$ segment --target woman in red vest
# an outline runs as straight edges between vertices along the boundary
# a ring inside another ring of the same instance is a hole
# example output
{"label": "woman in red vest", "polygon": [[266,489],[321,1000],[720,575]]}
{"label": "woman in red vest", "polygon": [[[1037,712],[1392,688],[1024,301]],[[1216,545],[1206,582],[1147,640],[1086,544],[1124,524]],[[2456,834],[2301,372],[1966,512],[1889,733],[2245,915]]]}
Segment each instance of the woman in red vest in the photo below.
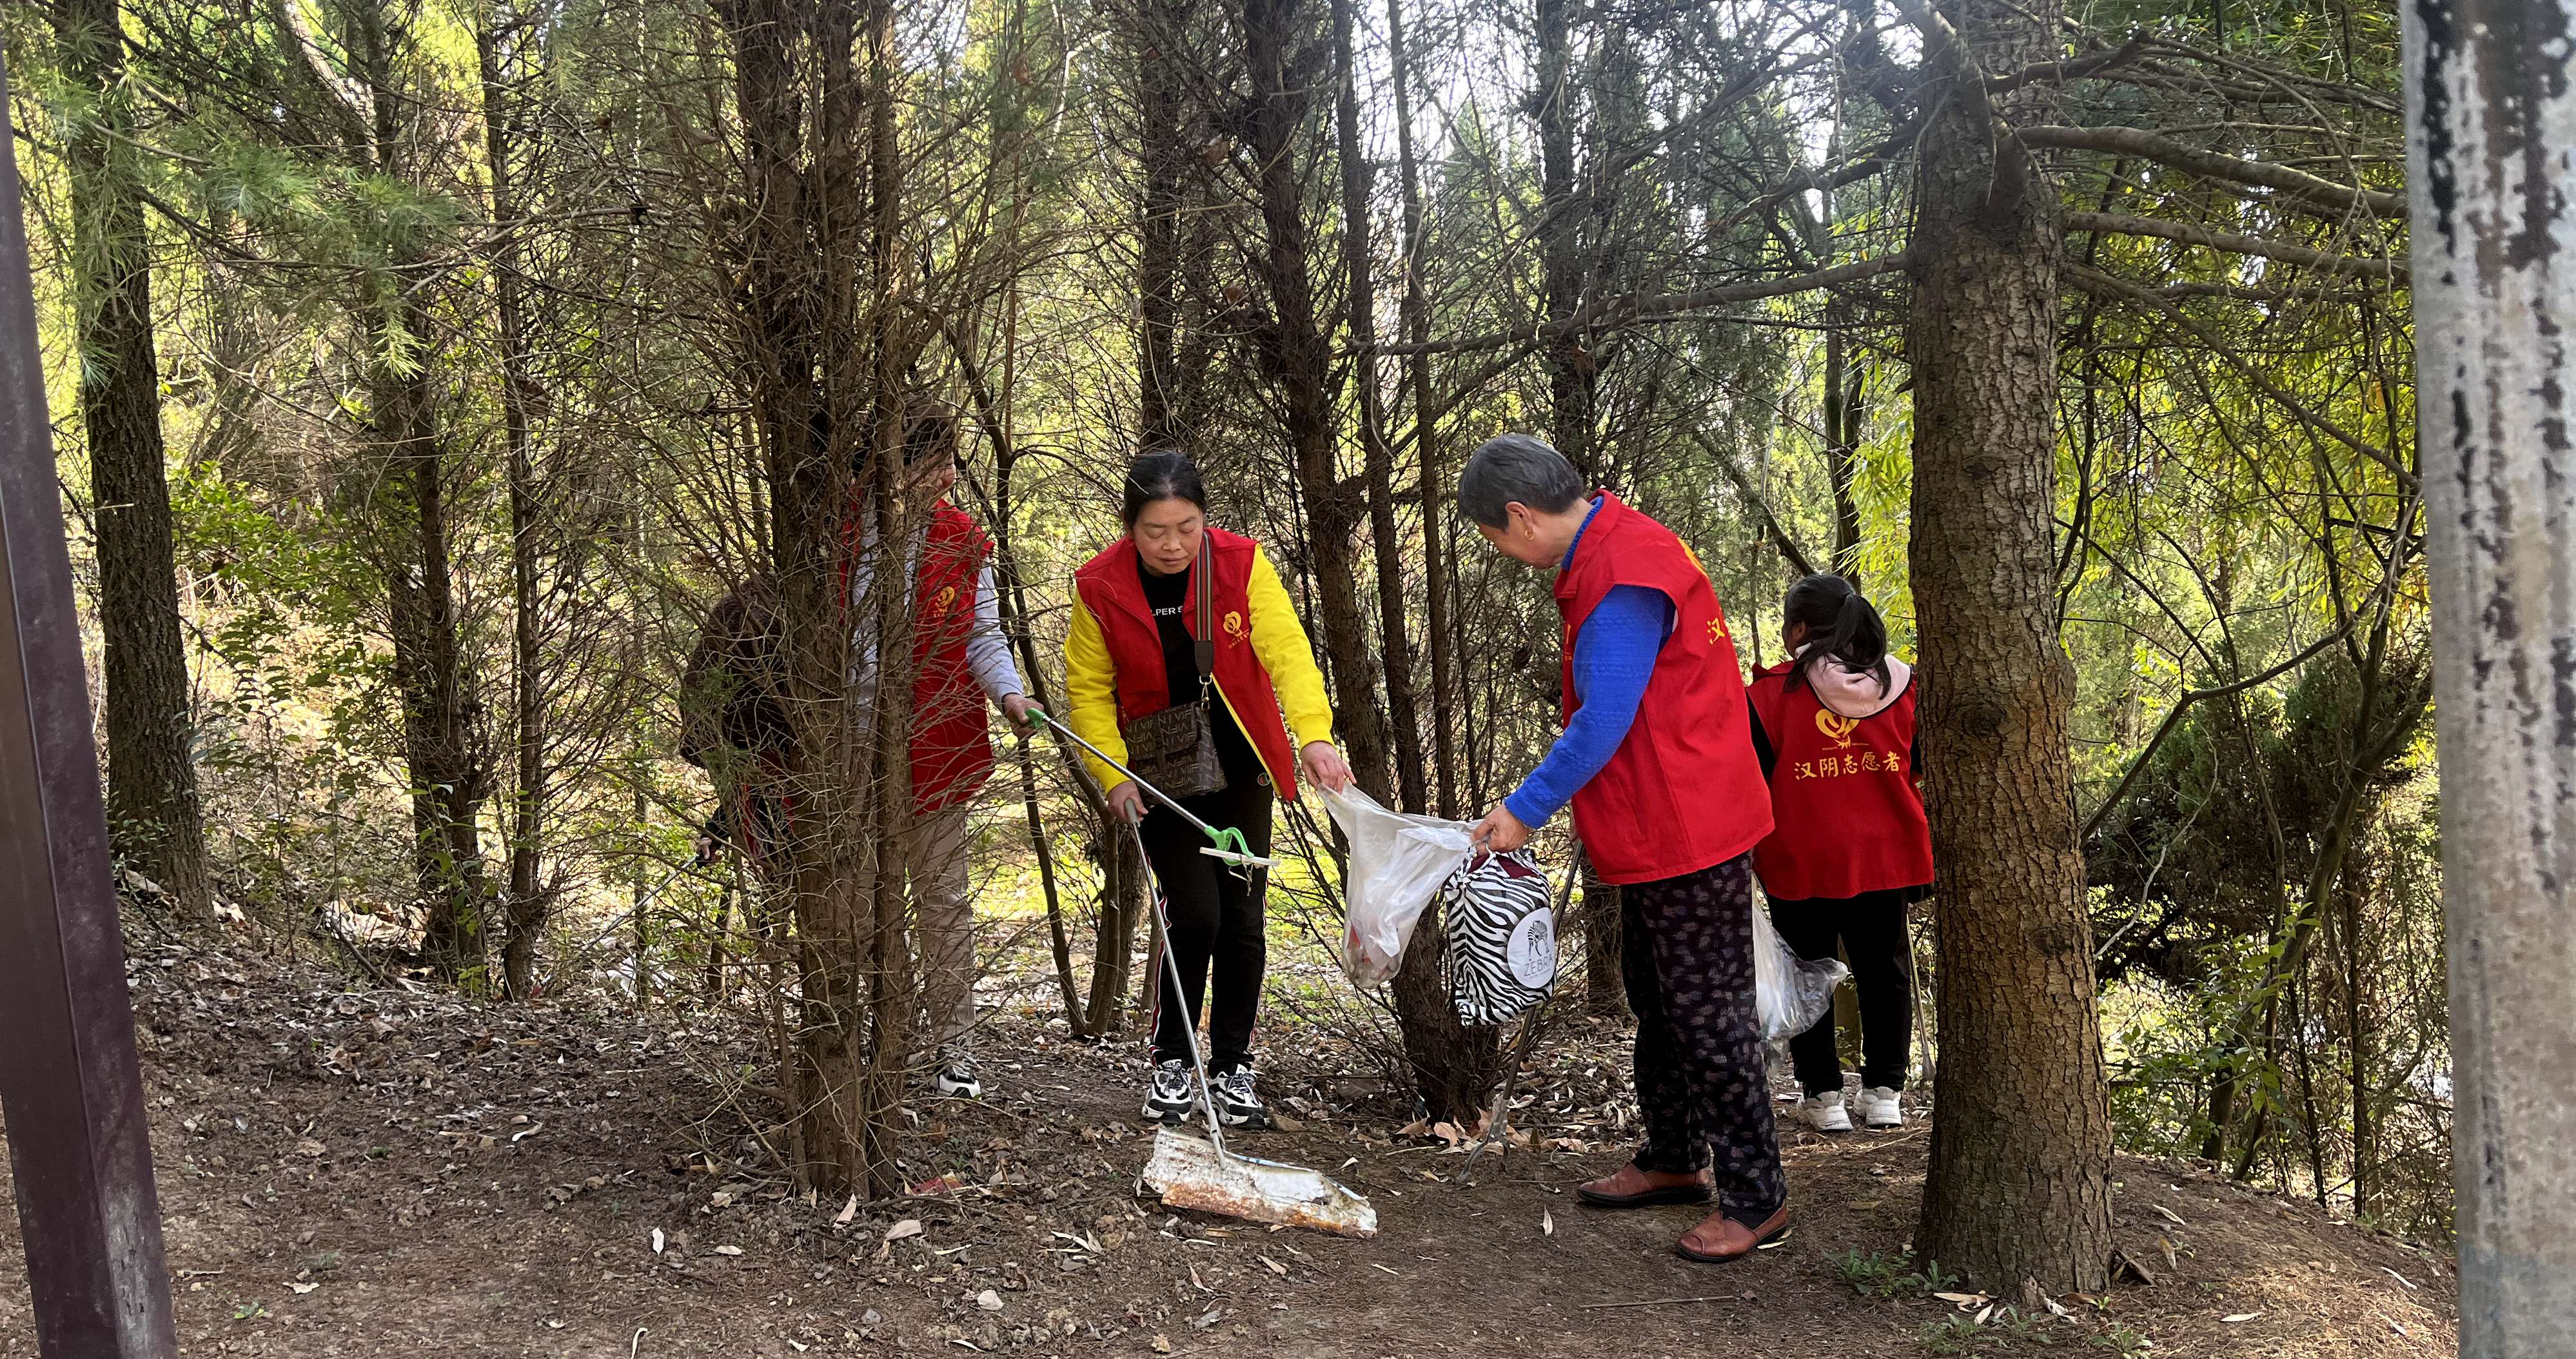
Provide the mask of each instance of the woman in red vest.
{"label": "woman in red vest", "polygon": [[[1068,724],[1084,739],[1125,764],[1125,726],[1180,704],[1202,704],[1224,777],[1221,788],[1181,800],[1202,822],[1240,830],[1254,855],[1268,854],[1274,803],[1295,798],[1298,774],[1338,791],[1351,777],[1331,738],[1333,720],[1321,672],[1279,577],[1257,542],[1207,524],[1204,484],[1190,459],[1175,450],[1136,457],[1125,482],[1125,535],[1078,570],[1066,644]],[[1200,834],[1107,765],[1090,762],[1115,811],[1136,821],[1165,897],[1170,949],[1181,976],[1182,997],[1166,995],[1158,956],[1151,1081],[1143,1111],[1149,1122],[1182,1122],[1194,1107],[1187,1063],[1188,1033],[1197,1026],[1213,969],[1209,1056],[1218,1116],[1231,1127],[1267,1127],[1272,1120],[1254,1088],[1250,1047],[1266,962],[1263,871],[1240,875],[1199,851],[1207,844]],[[1196,625],[1202,589],[1215,590],[1207,616],[1214,631],[1211,670],[1202,673]],[[1198,580],[1203,544],[1214,581]]]}
{"label": "woman in red vest", "polygon": [[1771,810],[1750,738],[1743,682],[1722,610],[1697,559],[1673,532],[1604,491],[1587,497],[1573,467],[1542,440],[1506,434],[1475,450],[1457,491],[1460,510],[1507,557],[1555,572],[1554,592],[1563,620],[1563,733],[1536,770],[1474,828],[1478,841],[1509,852],[1565,804],[1599,878],[1620,888],[1623,980],[1639,1022],[1633,1062],[1646,1131],[1630,1165],[1578,1189],[1585,1201],[1608,1209],[1716,1199],[1716,1211],[1677,1240],[1680,1255],[1712,1264],[1740,1258],[1786,1229],[1785,1192],[1755,1010],[1751,851],[1771,830]]}
{"label": "woman in red vest", "polygon": [[[1858,1105],[1863,1122],[1874,1128],[1899,1128],[1913,1017],[1907,907],[1924,896],[1933,878],[1932,854],[1916,759],[1915,695],[1909,666],[1887,653],[1884,625],[1874,608],[1840,575],[1816,574],[1795,582],[1785,599],[1783,631],[1792,658],[1759,673],[1750,688],[1754,743],[1771,790],[1776,829],[1756,850],[1756,863],[1781,938],[1805,959],[1848,957],[1858,991],[1864,1050]],[[1789,1046],[1805,1096],[1800,1114],[1820,1132],[1849,1132],[1834,1014],[1830,1011]]]}
{"label": "woman in red vest", "polygon": [[[956,482],[960,428],[955,413],[936,403],[916,400],[907,410],[904,429],[905,485],[915,506],[927,506],[908,550],[912,637],[909,759],[913,810],[896,841],[913,894],[927,1022],[935,1048],[934,1080],[939,1093],[977,1099],[982,1091],[971,1039],[976,1017],[969,807],[997,763],[989,733],[987,701],[1000,706],[1014,723],[1027,724],[1031,705],[1000,625],[989,538],[973,519],[945,498]],[[868,592],[873,578],[874,522],[862,504],[846,526],[845,586],[854,625],[855,699],[863,713],[873,712],[877,668]]]}
{"label": "woman in red vest", "polygon": [[[943,1094],[975,1099],[982,1093],[971,1041],[976,1016],[968,809],[996,763],[987,725],[987,698],[1023,725],[1032,709],[1000,627],[988,538],[972,519],[944,498],[955,482],[960,429],[953,411],[918,397],[907,403],[903,426],[904,487],[922,516],[905,554],[913,628],[909,762],[914,808],[893,839],[912,892],[936,1088]],[[704,732],[694,738],[684,722],[683,753],[708,768],[725,800],[698,836],[698,862],[709,862],[720,842],[737,841],[761,868],[790,832],[795,799],[783,785],[792,726],[783,712],[779,625],[761,582],[730,594],[712,615],[683,682]],[[878,672],[870,588],[874,578],[874,519],[863,484],[842,524],[841,588],[852,625],[852,700],[860,714],[873,713]]]}

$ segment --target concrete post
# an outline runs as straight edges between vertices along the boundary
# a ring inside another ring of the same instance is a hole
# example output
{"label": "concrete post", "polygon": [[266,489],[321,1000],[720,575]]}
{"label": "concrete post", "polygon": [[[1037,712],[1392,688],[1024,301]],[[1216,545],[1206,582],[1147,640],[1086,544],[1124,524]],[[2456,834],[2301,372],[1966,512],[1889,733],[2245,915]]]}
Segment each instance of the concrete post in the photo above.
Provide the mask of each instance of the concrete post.
{"label": "concrete post", "polygon": [[2432,576],[2454,1090],[2461,1354],[2479,1359],[2557,1359],[2576,1354],[2576,1310],[2565,1299],[2576,1270],[2576,457],[2570,447],[2576,344],[2575,91],[2570,84],[2576,0],[2404,0],[2402,13],[2418,375],[2417,410]]}

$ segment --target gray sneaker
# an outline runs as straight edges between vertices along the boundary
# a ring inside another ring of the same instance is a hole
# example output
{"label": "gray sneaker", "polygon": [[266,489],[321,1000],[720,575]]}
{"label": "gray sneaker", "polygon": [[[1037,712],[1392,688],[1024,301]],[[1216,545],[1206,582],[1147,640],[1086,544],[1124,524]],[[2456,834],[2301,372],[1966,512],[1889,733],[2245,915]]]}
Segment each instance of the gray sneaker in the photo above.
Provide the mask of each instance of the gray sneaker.
{"label": "gray sneaker", "polygon": [[1158,1063],[1152,1077],[1142,1115],[1146,1122],[1158,1124],[1187,1123],[1198,1107],[1188,1066],[1176,1058]]}

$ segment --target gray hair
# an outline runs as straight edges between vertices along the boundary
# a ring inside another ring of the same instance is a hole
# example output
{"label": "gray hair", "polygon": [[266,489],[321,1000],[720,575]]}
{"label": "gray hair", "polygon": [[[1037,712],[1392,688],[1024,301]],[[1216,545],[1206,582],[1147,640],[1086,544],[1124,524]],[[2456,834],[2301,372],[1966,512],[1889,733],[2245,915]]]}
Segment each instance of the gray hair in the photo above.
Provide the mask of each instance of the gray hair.
{"label": "gray hair", "polygon": [[1456,499],[1461,513],[1474,522],[1497,530],[1508,524],[1507,505],[1515,501],[1545,513],[1563,512],[1585,498],[1583,484],[1569,460],[1543,440],[1526,434],[1506,434],[1487,440],[1474,451],[1460,477]]}

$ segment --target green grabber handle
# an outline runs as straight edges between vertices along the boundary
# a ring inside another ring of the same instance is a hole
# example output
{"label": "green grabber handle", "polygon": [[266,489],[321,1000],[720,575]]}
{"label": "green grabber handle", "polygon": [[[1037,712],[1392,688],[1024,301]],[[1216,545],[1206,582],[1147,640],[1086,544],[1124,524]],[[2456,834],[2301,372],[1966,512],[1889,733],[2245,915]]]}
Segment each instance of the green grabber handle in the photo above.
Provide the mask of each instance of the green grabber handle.
{"label": "green grabber handle", "polygon": [[1212,843],[1199,852],[1235,865],[1266,868],[1277,867],[1277,859],[1253,855],[1240,829],[1214,827],[1192,814],[1175,800],[1079,735],[1044,709],[1032,707],[1030,711],[1061,735],[1128,779],[1208,837]]}
{"label": "green grabber handle", "polygon": [[1275,866],[1275,861],[1254,856],[1241,830],[1232,827],[1218,828],[1202,824],[1199,828],[1214,842],[1212,848],[1203,849],[1201,853],[1222,859],[1263,866]]}

